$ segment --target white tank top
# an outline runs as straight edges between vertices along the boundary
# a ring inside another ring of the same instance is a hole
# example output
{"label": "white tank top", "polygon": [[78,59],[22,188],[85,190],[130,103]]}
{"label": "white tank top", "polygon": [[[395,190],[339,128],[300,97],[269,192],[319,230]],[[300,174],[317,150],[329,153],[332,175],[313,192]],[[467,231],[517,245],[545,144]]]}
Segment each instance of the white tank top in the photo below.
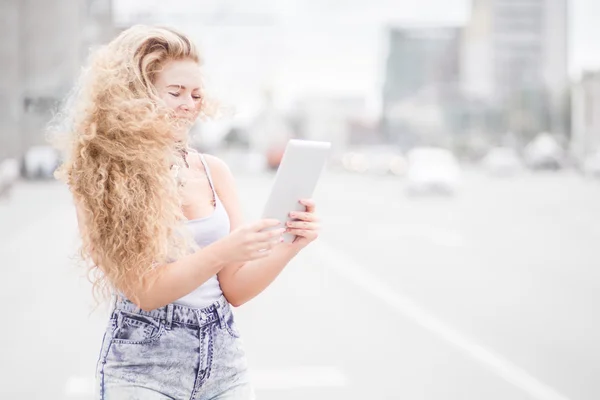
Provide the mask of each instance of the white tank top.
{"label": "white tank top", "polygon": [[[203,156],[200,154],[200,159],[205,169],[213,194],[215,202],[215,208],[212,214],[202,218],[187,221],[186,226],[190,229],[197,244],[202,248],[222,238],[230,233],[230,222],[229,217],[215,190],[211,174],[208,166]],[[210,305],[219,299],[222,294],[221,288],[216,275],[213,275],[210,279],[190,293],[175,301],[174,303],[183,305],[194,308],[202,308]]]}

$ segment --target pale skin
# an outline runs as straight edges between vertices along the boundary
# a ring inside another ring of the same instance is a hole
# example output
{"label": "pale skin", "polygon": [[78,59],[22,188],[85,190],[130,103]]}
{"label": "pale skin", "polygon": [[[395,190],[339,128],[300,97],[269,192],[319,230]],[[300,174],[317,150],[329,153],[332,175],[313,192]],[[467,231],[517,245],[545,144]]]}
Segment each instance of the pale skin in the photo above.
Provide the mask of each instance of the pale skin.
{"label": "pale skin", "polygon": [[[304,248],[318,237],[320,227],[315,212],[315,202],[311,199],[299,200],[306,208],[306,212],[296,212],[289,215],[298,221],[288,223],[286,228],[264,232],[260,230],[278,225],[279,221],[261,220],[247,225],[244,221],[242,209],[234,177],[225,162],[214,156],[205,155],[217,193],[229,216],[230,222],[230,234],[214,243],[172,263],[157,266],[144,282],[135,289],[135,293],[125,293],[130,299],[137,298],[138,307],[147,311],[167,305],[189,293],[216,274],[225,298],[234,306],[240,306],[255,297],[269,286],[289,262]],[[202,94],[200,67],[192,60],[172,60],[166,62],[154,83],[160,98],[180,116],[195,120],[199,114]],[[188,220],[201,218],[209,215],[214,211],[213,196],[205,170],[197,154],[190,152],[187,159],[190,168],[181,170],[181,176],[186,182],[182,192],[183,202],[182,212]],[[297,236],[293,243],[281,243],[280,238],[284,230]],[[85,232],[86,226],[81,208],[76,204],[78,220],[81,232]],[[182,140],[188,131],[174,133],[175,140]]]}

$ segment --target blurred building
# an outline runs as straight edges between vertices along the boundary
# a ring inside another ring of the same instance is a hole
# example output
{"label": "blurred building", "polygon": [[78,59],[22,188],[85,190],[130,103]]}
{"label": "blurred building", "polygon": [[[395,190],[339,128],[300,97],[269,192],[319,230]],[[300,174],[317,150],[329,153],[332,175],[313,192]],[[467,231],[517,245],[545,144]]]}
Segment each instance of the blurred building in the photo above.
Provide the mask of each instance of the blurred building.
{"label": "blurred building", "polygon": [[571,148],[572,155],[578,160],[582,160],[596,151],[600,151],[600,71],[584,73],[581,80],[573,85],[572,92],[572,115],[571,119],[572,125]]}
{"label": "blurred building", "polygon": [[51,0],[42,2],[31,0],[21,2],[19,13],[20,26],[19,67],[22,73],[21,78],[23,113],[21,123],[21,144],[23,151],[32,146],[46,144],[45,135],[45,128],[57,103],[67,94],[78,74],[82,61],[82,36],[83,31],[82,8],[85,3],[77,0]]}
{"label": "blurred building", "polygon": [[443,144],[456,128],[456,116],[460,109],[460,73],[459,65],[460,28],[415,28],[411,29],[393,28],[388,32],[388,49],[382,98],[382,124],[387,140],[406,148],[422,144]]}
{"label": "blurred building", "polygon": [[[372,119],[366,115],[365,98],[358,96],[341,97],[307,96],[300,100],[295,108],[294,117],[296,124],[297,136],[308,140],[327,141],[332,142],[333,153],[342,152],[348,147],[354,145],[353,141],[373,142],[376,131],[365,128],[372,124]],[[357,136],[363,136],[362,140]]]}
{"label": "blurred building", "polygon": [[252,151],[256,153],[265,154],[271,149],[284,147],[288,140],[292,138],[294,134],[283,112],[278,108],[274,99],[274,95],[272,91],[268,89],[263,91],[263,103],[261,108],[249,125],[248,134],[249,146]]}
{"label": "blurred building", "polygon": [[461,59],[464,92],[470,99],[484,104],[496,111],[499,116],[496,122],[487,120],[487,129],[503,132],[509,130],[529,138],[543,130],[560,135],[568,135],[567,108],[569,83],[568,78],[567,25],[568,13],[567,0],[529,0],[525,1],[503,0],[473,0],[471,19],[464,31]]}
{"label": "blurred building", "polygon": [[112,0],[87,0],[85,3],[82,48],[82,54],[85,59],[89,53],[101,45],[107,43],[115,37],[122,29],[116,25]]}
{"label": "blurred building", "polygon": [[20,91],[20,69],[17,60],[19,56],[19,5],[22,1],[16,0],[3,0],[0,4],[0,71],[3,71],[0,75],[0,162],[7,157],[15,157],[19,151],[19,125],[22,109]]}
{"label": "blurred building", "polygon": [[91,48],[99,43],[107,41],[114,32],[112,26],[112,0],[46,0],[42,1],[28,0],[3,1],[0,7],[2,39],[0,49],[2,55],[3,73],[0,79],[0,109],[2,110],[0,144],[0,158],[9,156],[19,158],[32,146],[47,144],[45,129],[59,101],[63,99],[72,87]]}

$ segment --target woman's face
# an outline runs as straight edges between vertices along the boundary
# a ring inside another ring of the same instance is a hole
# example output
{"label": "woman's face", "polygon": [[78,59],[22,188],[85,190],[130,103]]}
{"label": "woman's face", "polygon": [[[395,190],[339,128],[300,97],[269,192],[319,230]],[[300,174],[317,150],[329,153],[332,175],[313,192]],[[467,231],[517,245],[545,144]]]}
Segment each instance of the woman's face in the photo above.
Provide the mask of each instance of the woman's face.
{"label": "woman's face", "polygon": [[201,82],[201,75],[199,66],[194,60],[173,60],[166,63],[157,75],[154,83],[160,97],[168,107],[175,111],[176,116],[190,123],[175,133],[176,140],[184,140],[189,131],[189,129],[198,116],[200,111],[202,101]]}

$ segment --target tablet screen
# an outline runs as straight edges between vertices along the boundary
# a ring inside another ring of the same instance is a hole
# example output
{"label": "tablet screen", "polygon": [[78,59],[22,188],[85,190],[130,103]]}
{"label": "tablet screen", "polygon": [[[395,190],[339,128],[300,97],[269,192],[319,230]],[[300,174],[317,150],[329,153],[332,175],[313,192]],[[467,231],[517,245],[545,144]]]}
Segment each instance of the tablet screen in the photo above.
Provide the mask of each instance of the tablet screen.
{"label": "tablet screen", "polygon": [[[272,188],[263,212],[263,218],[275,218],[282,222],[281,227],[289,220],[289,213],[293,211],[304,211],[306,207],[299,203],[300,199],[312,197],[318,181],[327,162],[331,147],[331,142],[323,142],[293,139],[289,141],[276,174]],[[294,235],[285,234],[283,239],[287,242],[293,241]]]}

